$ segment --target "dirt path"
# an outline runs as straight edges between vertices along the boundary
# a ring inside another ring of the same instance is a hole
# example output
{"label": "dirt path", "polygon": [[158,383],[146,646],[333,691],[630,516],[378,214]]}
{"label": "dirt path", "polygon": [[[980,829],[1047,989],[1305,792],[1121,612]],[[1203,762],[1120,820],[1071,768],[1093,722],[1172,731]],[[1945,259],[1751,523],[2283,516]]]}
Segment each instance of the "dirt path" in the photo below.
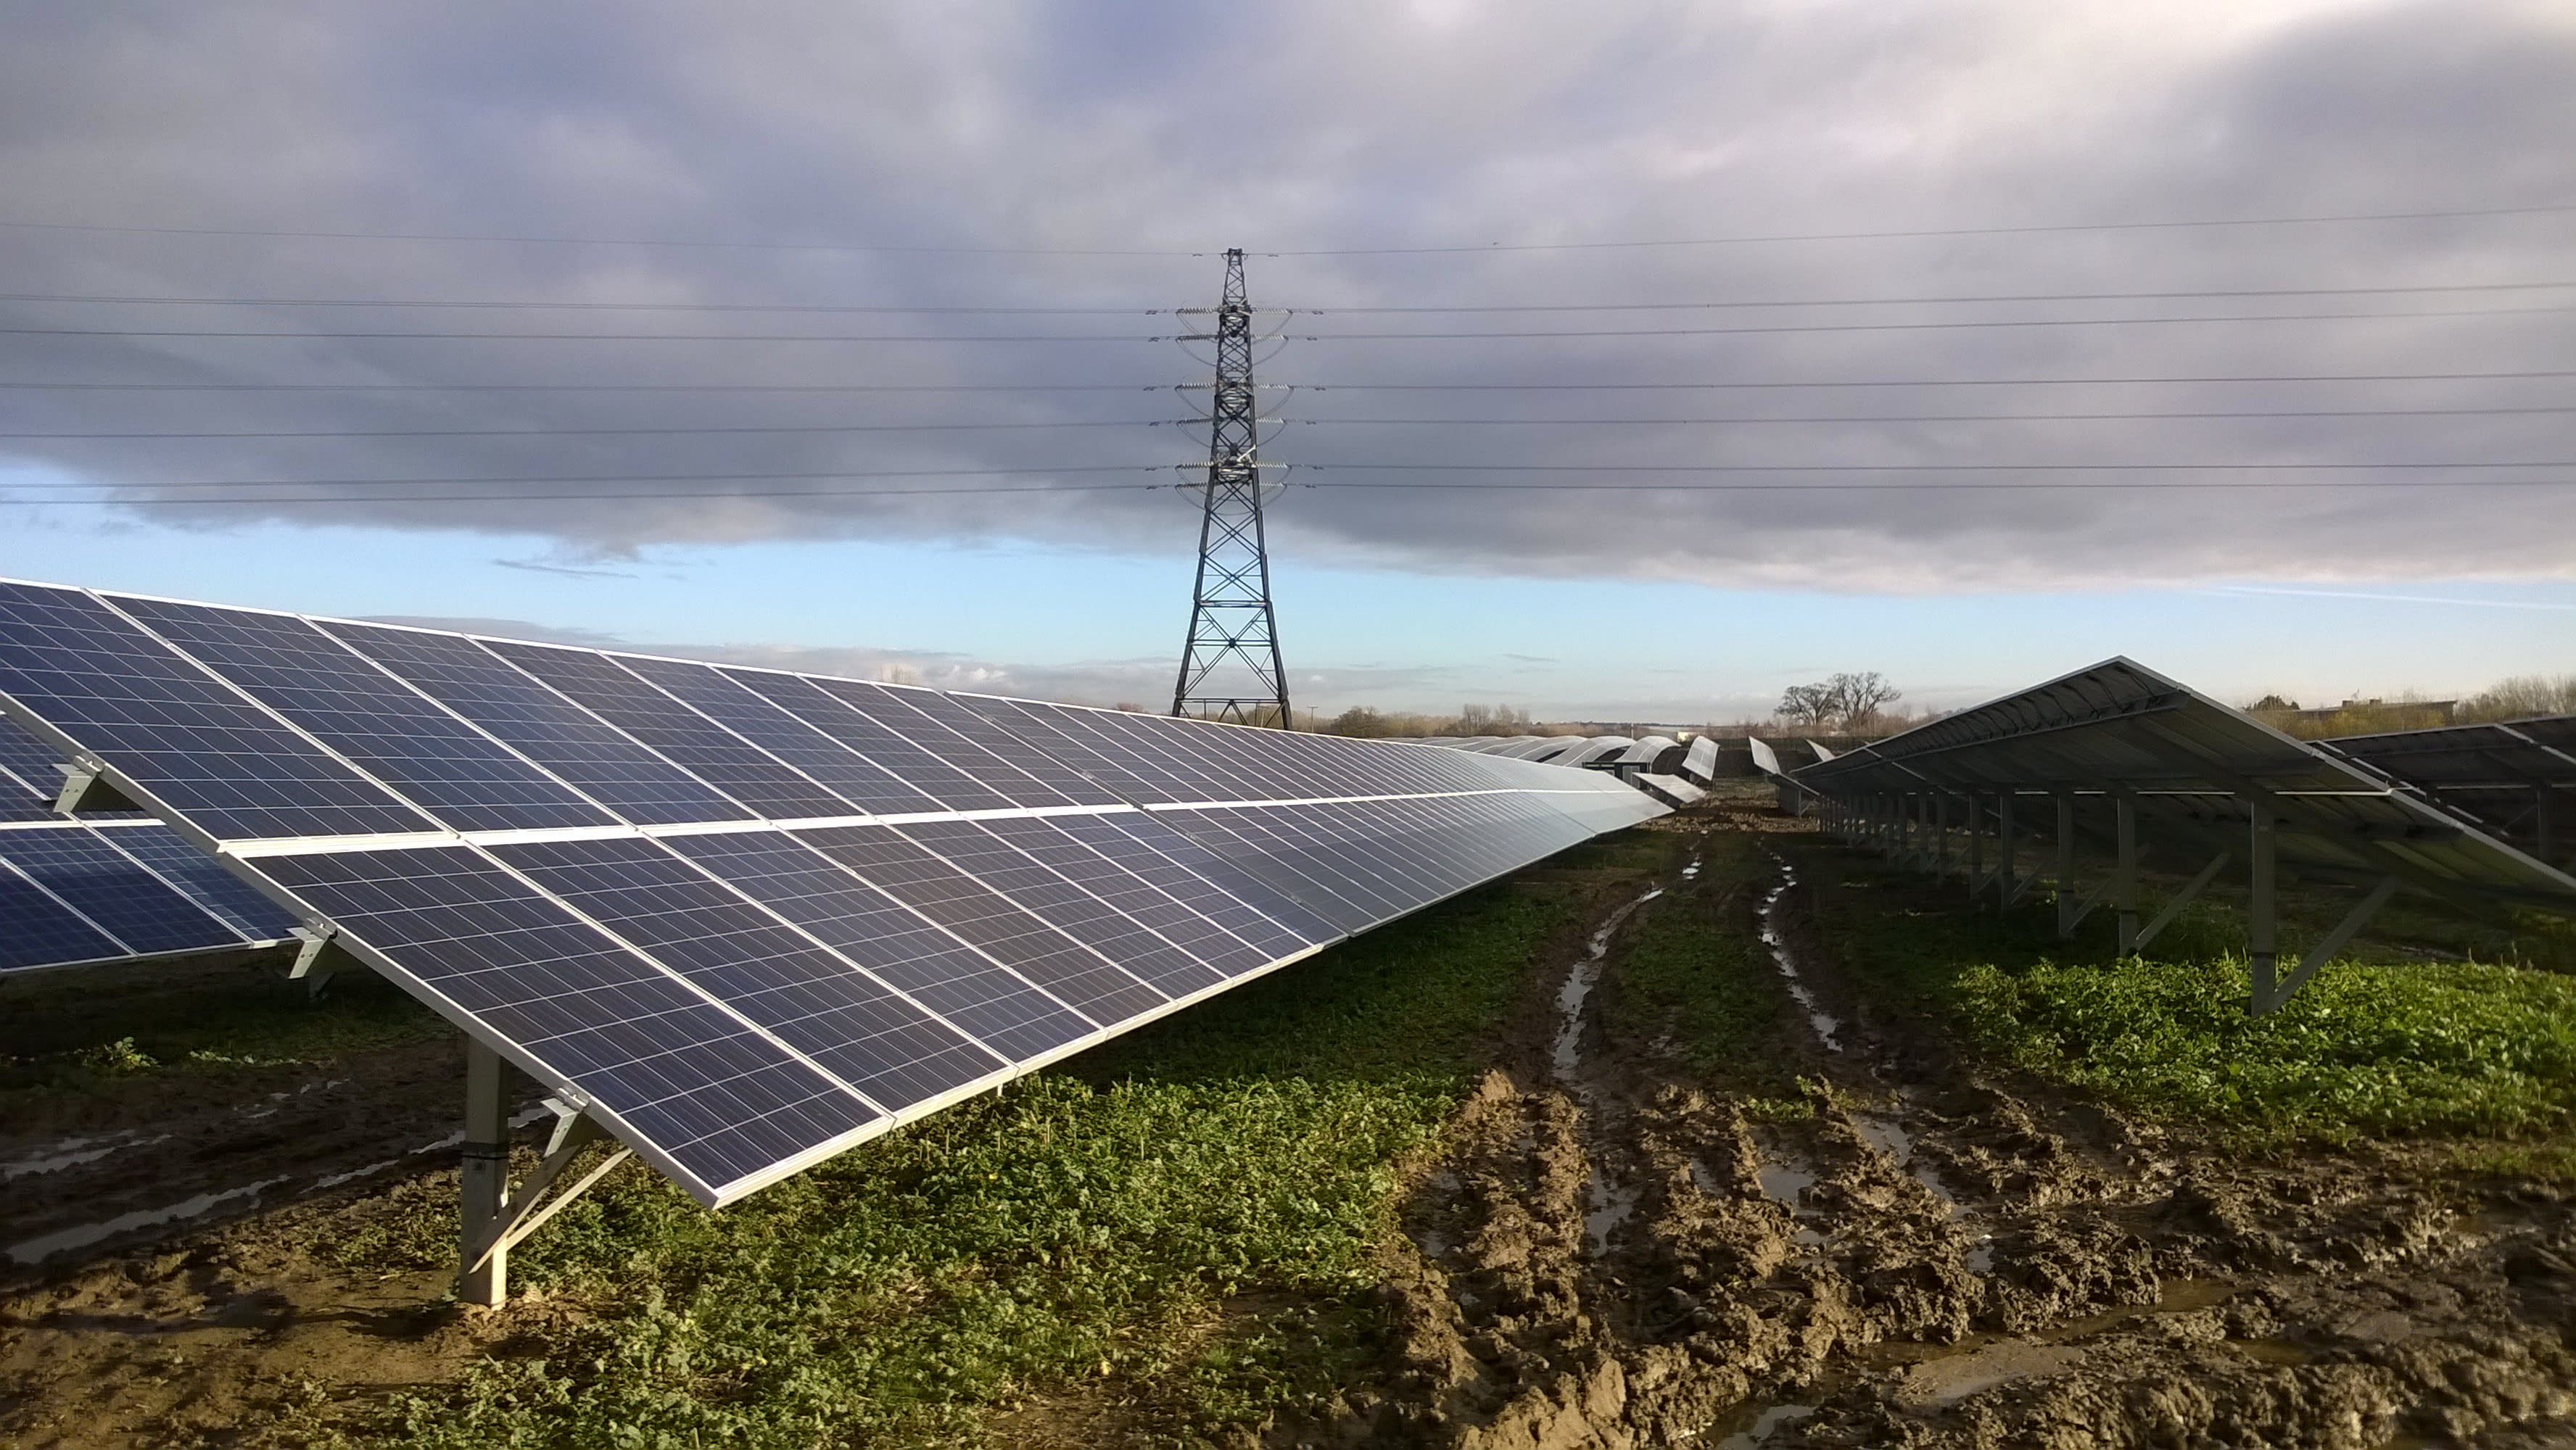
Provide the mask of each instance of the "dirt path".
{"label": "dirt path", "polygon": [[1708,1444],[1739,1450],[1832,1446],[1955,1447],[2565,1445],[2576,1442],[2576,1217],[2564,1193],[2524,1183],[2447,1178],[2436,1155],[2320,1156],[2285,1166],[2239,1162],[2056,1095],[1967,1072],[1926,1028],[1876,1015],[1814,946],[1793,865],[1806,843],[1778,838],[1768,880],[1716,903],[1772,949],[1791,1040],[1778,1043],[1802,1078],[1805,1112],[1787,1114],[1705,1086],[1655,1045],[1605,1041],[1597,1004],[1619,985],[1623,941],[1644,912],[1684,909],[1724,886],[1678,877],[1604,921],[1596,952],[1549,986],[1466,1112],[1452,1152],[1415,1192],[1405,1220],[1412,1247],[1390,1266],[1401,1362],[1383,1398],[1359,1397],[1347,1422],[1283,1434],[1487,1448]]}

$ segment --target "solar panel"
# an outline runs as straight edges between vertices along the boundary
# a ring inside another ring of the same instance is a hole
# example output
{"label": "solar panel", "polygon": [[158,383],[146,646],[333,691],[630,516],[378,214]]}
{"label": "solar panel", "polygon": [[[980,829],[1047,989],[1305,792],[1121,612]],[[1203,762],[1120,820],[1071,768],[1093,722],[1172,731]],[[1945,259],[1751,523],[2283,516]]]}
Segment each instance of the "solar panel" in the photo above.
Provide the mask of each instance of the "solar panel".
{"label": "solar panel", "polygon": [[[1683,776],[1705,787],[1714,784],[1720,751],[1714,736],[1700,735],[1691,741],[1680,770]],[[1750,742],[1758,752],[1756,762],[1757,768],[1771,774],[1778,774],[1776,759],[1765,765],[1762,758],[1769,756],[1769,747],[1758,740]]]}
{"label": "solar panel", "polygon": [[[2336,752],[2294,739],[2126,659],[2115,659],[1800,769],[1791,779],[1827,799],[1835,824],[1919,857],[1924,840],[1947,844],[1949,832],[1925,810],[1972,794],[1985,802],[1964,818],[1983,826],[1989,810],[2022,795],[2049,797],[2055,810],[2061,932],[2070,931],[2082,908],[2069,879],[2086,801],[2113,806],[2123,895],[2134,895],[2137,852],[2157,843],[2188,861],[2212,858],[2195,891],[2229,858],[2253,863],[2257,908],[2255,1005],[2268,1011],[2395,890],[2409,888],[2456,898],[2484,898],[2576,915],[2576,880]],[[2276,993],[2270,978],[2270,874],[2274,860],[2298,875],[2371,887],[2356,916],[2330,934]],[[2131,925],[2122,923],[2121,950],[2132,949]]]}
{"label": "solar panel", "polygon": [[[234,930],[289,908],[552,1089],[709,1204],[719,1204],[926,1111],[1663,807],[1605,777],[1395,742],[1357,741],[727,666],[21,584],[0,584],[0,702],[60,758],[78,754],[170,823],[127,866],[175,882],[182,851],[210,893],[245,871],[261,886],[211,905]],[[96,952],[103,938],[16,865],[0,881],[12,909],[9,944]]]}

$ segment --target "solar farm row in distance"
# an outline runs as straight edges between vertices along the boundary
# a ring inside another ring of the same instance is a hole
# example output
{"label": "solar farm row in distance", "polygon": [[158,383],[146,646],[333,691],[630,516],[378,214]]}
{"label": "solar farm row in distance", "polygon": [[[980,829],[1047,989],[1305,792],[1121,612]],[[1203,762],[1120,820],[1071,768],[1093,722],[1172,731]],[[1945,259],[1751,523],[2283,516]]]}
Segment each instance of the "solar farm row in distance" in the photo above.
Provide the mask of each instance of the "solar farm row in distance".
{"label": "solar farm row in distance", "polygon": [[0,583],[0,694],[17,717],[398,982],[569,1099],[708,1204],[724,1202],[922,1113],[1661,808],[1610,778],[1442,751],[35,585]]}
{"label": "solar farm row in distance", "polygon": [[64,818],[50,808],[62,777],[59,752],[0,720],[0,973],[155,957],[182,956],[276,946],[288,939],[295,919],[162,825],[135,811],[81,822]]}

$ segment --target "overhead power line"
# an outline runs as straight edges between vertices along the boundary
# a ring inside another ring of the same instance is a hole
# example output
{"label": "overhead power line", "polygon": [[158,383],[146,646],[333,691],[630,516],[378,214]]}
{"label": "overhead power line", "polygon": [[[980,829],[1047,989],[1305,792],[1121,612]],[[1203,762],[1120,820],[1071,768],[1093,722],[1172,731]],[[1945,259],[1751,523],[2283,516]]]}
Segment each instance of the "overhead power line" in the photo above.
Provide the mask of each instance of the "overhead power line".
{"label": "overhead power line", "polygon": [[[1513,464],[1384,462],[1264,464],[1283,473],[1384,473],[1388,472],[1745,474],[2174,473],[2368,472],[2576,468],[2576,460],[2312,461],[2265,460],[2248,462],[2062,463],[1938,463]],[[106,486],[157,489],[549,485],[689,481],[703,483],[1168,472],[1191,464],[1113,464],[1005,468],[634,473],[587,476],[543,475],[288,479],[226,479],[137,481]]]}
{"label": "overhead power line", "polygon": [[[2495,207],[2258,216],[1727,235],[1679,238],[1252,250],[1252,254],[1272,258],[1564,251],[2167,230],[2486,219],[2576,213],[2576,202]],[[683,249],[914,254],[1129,257],[1208,257],[1225,248],[1072,248],[584,236],[565,235],[162,226],[0,218],[0,227],[24,230],[197,237],[506,244],[624,246]]]}
{"label": "overhead power line", "polygon": [[[1673,382],[1275,383],[1258,385],[1265,392],[1600,391],[1696,391],[1867,388],[2086,386],[2380,382],[2453,382],[2576,378],[2576,370],[2516,370],[2512,371],[2341,374],[2267,374],[2068,377],[1753,380]],[[1207,384],[1134,383],[854,384],[588,383],[289,383],[0,380],[0,390],[234,392],[558,392],[767,394],[1062,392],[1205,392]]]}
{"label": "overhead power line", "polygon": [[[1505,331],[1397,331],[1267,335],[1253,341],[1342,342],[1363,341],[1505,340],[1679,336],[1772,335],[2192,324],[2262,323],[2552,315],[2576,312],[2576,305],[2396,311],[2022,319],[1962,319],[1930,321],[1616,329],[1564,329]],[[1027,334],[444,332],[406,330],[186,329],[0,327],[0,335],[42,337],[104,337],[146,339],[242,339],[651,342],[658,343],[1152,343],[1213,341],[1213,335]]]}
{"label": "overhead power line", "polygon": [[[2510,282],[2398,284],[2372,286],[1825,297],[1651,302],[1298,307],[1250,309],[1257,315],[1368,315],[1640,311],[2161,300],[2477,293],[2548,290],[2576,287],[2576,281],[2514,281]],[[1208,314],[1207,308],[968,306],[884,304],[753,303],[525,299],[495,300],[134,295],[59,293],[0,293],[0,301],[128,305],[469,310],[626,311],[740,314],[789,313],[834,315],[1171,316]]]}
{"label": "overhead power line", "polygon": [[[2472,479],[2334,480],[2270,479],[2069,482],[2006,479],[1883,481],[1555,483],[1543,482],[1299,482],[1299,488],[1380,491],[1457,491],[1749,493],[2044,491],[2068,493],[2130,491],[2271,490],[2530,489],[2576,487],[2576,479]],[[630,492],[465,493],[334,496],[304,495],[162,499],[125,497],[32,498],[0,497],[0,506],[128,506],[165,502],[190,507],[217,505],[281,505],[314,506],[436,502],[488,504],[512,502],[806,498],[810,499],[1168,491],[1190,489],[1186,483],[947,487],[911,489]]]}
{"label": "overhead power line", "polygon": [[[1879,424],[1953,422],[2062,422],[2325,418],[2391,418],[2576,414],[2576,404],[2506,407],[2147,411],[2068,413],[1984,413],[1618,418],[1261,418],[1259,423],[1310,426],[1430,426],[1468,428],[1568,426],[1721,426],[1791,424]],[[441,437],[548,438],[552,437],[790,435],[925,431],[996,431],[1070,428],[1203,427],[1207,418],[876,424],[457,429],[453,428],[313,430],[0,431],[0,438],[31,440],[127,440],[340,439]]]}

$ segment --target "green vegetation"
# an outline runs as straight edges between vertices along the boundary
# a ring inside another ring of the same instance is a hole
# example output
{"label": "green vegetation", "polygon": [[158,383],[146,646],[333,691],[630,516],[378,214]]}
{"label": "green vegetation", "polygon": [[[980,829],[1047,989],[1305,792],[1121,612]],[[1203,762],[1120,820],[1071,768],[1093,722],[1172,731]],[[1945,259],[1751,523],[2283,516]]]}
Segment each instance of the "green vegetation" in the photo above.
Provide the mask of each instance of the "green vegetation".
{"label": "green vegetation", "polygon": [[[1677,838],[1636,832],[1385,929],[1158,1024],[1054,1072],[926,1120],[713,1215],[645,1173],[619,1173],[529,1241],[514,1265],[520,1285],[577,1304],[587,1316],[533,1328],[454,1387],[403,1398],[342,1436],[431,1446],[758,1445],[975,1443],[995,1411],[1105,1406],[1131,1427],[1187,1439],[1325,1400],[1379,1349],[1373,1256],[1392,1234],[1404,1162],[1430,1147],[1533,965],[1580,923],[1593,886],[1662,862]],[[436,1265],[451,1250],[453,1210],[425,1195],[336,1248],[349,1269]]]}
{"label": "green vegetation", "polygon": [[1680,1059],[1705,1076],[1758,1093],[1795,1099],[1791,1069],[1774,1051],[1789,1020],[1787,998],[1754,924],[1754,910],[1773,870],[1754,836],[1719,832],[1704,838],[1701,872],[1643,909],[1632,927],[1617,969],[1601,990],[1605,1026],[1620,1041],[1642,1043],[1667,1040]]}
{"label": "green vegetation", "polygon": [[[1960,891],[1822,844],[1805,846],[1820,931],[1834,957],[1888,1007],[1947,1016],[1973,1047],[2029,1072],[2096,1092],[2116,1105],[2222,1131],[2249,1145],[2381,1135],[2468,1135],[2521,1140],[2564,1131],[2576,1118],[2576,978],[2515,965],[2407,960],[2387,940],[2496,942],[2499,926],[2416,905],[2383,917],[2385,933],[2324,966],[2280,1011],[2256,1020],[2244,1014],[2248,988],[2241,930],[2224,902],[2193,908],[2156,942],[2150,960],[2110,964],[2109,923],[2097,916],[2072,944],[2055,941],[2045,904],[1998,915],[1970,913]],[[2314,937],[2336,908],[2326,897],[2285,899],[2284,948]],[[2564,935],[2524,926],[2506,941],[2521,960],[2558,951]]]}
{"label": "green vegetation", "polygon": [[327,1065],[356,1054],[452,1036],[444,1021],[389,984],[360,973],[342,976],[323,999],[311,1000],[302,984],[284,981],[274,967],[247,964],[36,976],[9,983],[0,997],[0,1106],[13,1094],[76,1091],[113,1079],[130,1081],[266,1067]]}
{"label": "green vegetation", "polygon": [[2120,1104],[2266,1135],[2334,1139],[2358,1135],[2462,1134],[2516,1136],[2562,1129],[2576,1113],[2576,979],[2488,965],[2331,963],[2274,1014],[2247,1018],[2245,962],[2224,958],[2206,962],[2142,962],[2114,968],[2038,962],[2013,975],[1991,965],[1970,966],[1957,980],[1962,1017],[1974,1037],[2026,1069],[2100,1092]]}

